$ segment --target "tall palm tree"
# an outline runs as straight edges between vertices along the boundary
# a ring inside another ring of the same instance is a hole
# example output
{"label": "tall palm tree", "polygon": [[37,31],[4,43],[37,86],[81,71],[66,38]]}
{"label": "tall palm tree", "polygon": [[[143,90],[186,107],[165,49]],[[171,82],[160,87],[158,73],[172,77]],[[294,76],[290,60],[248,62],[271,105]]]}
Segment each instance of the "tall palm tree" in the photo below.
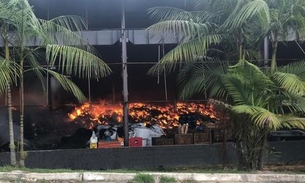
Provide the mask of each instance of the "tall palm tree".
{"label": "tall palm tree", "polygon": [[[48,20],[44,20],[37,18],[27,0],[12,0],[1,5],[0,9],[7,9],[12,13],[1,14],[0,18],[9,22],[12,35],[8,40],[15,52],[14,59],[20,67],[18,70],[19,77],[20,105],[20,158],[19,165],[24,167],[24,162],[26,155],[24,151],[24,130],[23,126],[24,114],[24,79],[25,73],[34,72],[39,79],[43,82],[43,78],[46,73],[51,74],[62,86],[65,90],[72,93],[80,101],[84,101],[85,97],[81,91],[67,76],[74,76],[82,78],[100,78],[110,74],[110,69],[98,56],[93,47],[89,46],[87,42],[81,38],[77,32],[87,27],[82,18],[75,16],[64,16]],[[38,46],[34,48],[30,47],[27,43],[35,40]],[[40,60],[46,60],[48,67],[41,67]],[[57,71],[47,69],[57,66]],[[40,50],[46,50],[42,55]]]}
{"label": "tall palm tree", "polygon": [[[172,31],[173,35],[180,35],[182,39],[181,43],[174,49],[164,56],[158,64],[150,70],[150,74],[159,71],[161,66],[171,69],[177,61],[184,61],[185,65],[179,72],[178,83],[182,88],[181,97],[185,99],[190,97],[194,94],[208,91],[210,95],[225,100],[231,104],[230,108],[234,116],[244,120],[234,120],[236,135],[241,151],[241,161],[247,164],[246,168],[251,169],[262,168],[265,142],[268,131],[284,127],[288,128],[295,127],[304,128],[304,119],[300,118],[295,114],[304,113],[303,82],[303,62],[275,70],[277,44],[280,38],[279,34],[287,35],[287,30],[302,30],[303,20],[304,2],[284,0],[258,1],[254,0],[220,1],[198,1],[197,7],[208,7],[208,10],[191,12],[165,7],[151,9],[150,13],[160,21],[147,29],[153,33],[168,32]],[[256,66],[245,61],[246,55],[246,48],[255,41],[255,37],[263,38],[266,34],[271,34],[273,50],[271,73],[266,74]],[[237,41],[238,56],[234,60],[240,60],[234,67],[227,63],[219,62],[214,58],[207,57],[207,51],[210,45],[221,43],[227,48],[227,36]],[[299,2],[301,6],[295,6]],[[283,10],[276,10],[276,7]]]}
{"label": "tall palm tree", "polygon": [[305,33],[305,2],[302,0],[265,0],[268,5],[270,14],[270,24],[268,27],[267,36],[271,42],[272,49],[271,66],[271,70],[275,70],[277,66],[277,62],[276,58],[278,46],[278,42],[285,40],[293,31],[297,33],[298,36],[303,37]]}
{"label": "tall palm tree", "polygon": [[[16,166],[17,165],[16,154],[16,149],[14,136],[13,121],[13,111],[12,100],[11,87],[11,83],[9,82],[7,82],[7,96],[8,114],[9,130],[10,142],[9,146],[10,150],[10,162],[12,166]],[[5,58],[6,60],[10,60],[9,46],[7,40],[6,42],[7,38],[6,36],[4,39],[5,45],[4,43],[5,49]]]}
{"label": "tall palm tree", "polygon": [[[2,36],[4,43],[4,56],[5,60],[10,62],[10,65],[15,67],[14,70],[6,70],[12,73],[11,74],[15,75],[14,79],[14,83],[15,83],[18,82],[16,80],[19,75],[18,70],[21,68],[15,62],[11,60],[10,56],[8,38],[8,33],[10,22],[10,20],[5,18],[7,17],[2,15],[6,15],[11,13],[9,9],[5,9],[1,8],[1,36]],[[8,114],[9,132],[9,136],[10,142],[9,146],[10,150],[10,162],[12,166],[16,166],[17,165],[16,154],[16,149],[14,136],[13,121],[13,112],[11,90],[11,85],[13,82],[9,81],[8,79],[6,83],[7,85],[7,96]],[[3,2],[0,2],[0,7],[6,6],[7,4]],[[4,83],[6,82],[1,81]]]}
{"label": "tall palm tree", "polygon": [[[268,5],[262,0],[212,0],[203,1],[205,5],[203,9],[199,6],[200,9],[190,11],[169,7],[157,7],[149,9],[149,13],[153,19],[157,20],[158,22],[147,29],[150,34],[155,35],[161,35],[161,38],[181,38],[179,44],[162,58],[159,63],[150,70],[150,73],[159,72],[160,66],[165,67],[172,71],[176,62],[188,62],[200,59],[207,54],[212,45],[214,46],[229,40],[236,43],[238,48],[233,48],[238,54],[238,59],[233,59],[236,60],[246,58],[246,44],[249,35],[253,34],[253,32],[248,34],[246,29],[250,26],[255,27],[252,23],[260,22],[256,27],[261,31],[260,35],[264,34],[270,19]],[[232,52],[231,48],[228,52]]]}

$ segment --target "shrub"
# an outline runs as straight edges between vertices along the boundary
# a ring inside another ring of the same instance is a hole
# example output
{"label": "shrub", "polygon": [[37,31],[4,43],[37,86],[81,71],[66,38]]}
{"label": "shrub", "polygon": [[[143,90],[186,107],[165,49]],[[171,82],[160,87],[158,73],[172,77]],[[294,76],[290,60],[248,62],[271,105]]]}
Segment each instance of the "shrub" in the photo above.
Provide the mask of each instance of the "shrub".
{"label": "shrub", "polygon": [[132,183],[155,183],[154,177],[152,175],[146,174],[138,174],[133,178]]}
{"label": "shrub", "polygon": [[160,178],[160,183],[176,183],[177,182],[175,178],[171,177],[165,176],[162,175]]}

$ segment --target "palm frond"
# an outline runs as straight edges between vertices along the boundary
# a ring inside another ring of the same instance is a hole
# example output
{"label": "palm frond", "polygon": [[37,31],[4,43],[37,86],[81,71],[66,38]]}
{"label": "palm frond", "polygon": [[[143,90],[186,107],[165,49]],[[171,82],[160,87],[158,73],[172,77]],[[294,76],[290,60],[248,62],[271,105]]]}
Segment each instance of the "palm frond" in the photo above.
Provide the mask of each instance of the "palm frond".
{"label": "palm frond", "polygon": [[191,97],[193,95],[197,93],[203,93],[206,89],[206,83],[205,73],[204,69],[203,64],[194,64],[190,63],[185,65],[181,70],[180,68],[177,78],[177,83],[180,88],[181,91],[180,96],[181,99],[187,99]]}
{"label": "palm frond", "polygon": [[198,23],[188,20],[168,20],[166,21],[162,21],[152,25],[151,26],[147,28],[147,32],[154,37],[159,38],[160,40],[165,38],[168,40],[175,40],[183,43],[193,39],[203,37],[210,34],[213,30],[213,24],[212,26],[209,22],[203,23]]}
{"label": "palm frond", "polygon": [[89,27],[88,26],[86,23],[84,18],[79,16],[73,15],[64,15],[66,16],[62,16],[56,17],[54,18],[49,20],[49,22],[52,22],[65,28],[71,31],[80,31],[85,30]]}
{"label": "palm frond", "polygon": [[281,121],[282,127],[290,129],[293,128],[297,128],[305,130],[305,118],[300,117],[292,115],[286,115],[282,117],[281,116],[282,120]]}
{"label": "palm frond", "polygon": [[0,94],[1,94],[5,91],[6,91],[8,83],[10,83],[12,84],[17,82],[16,77],[16,76],[18,77],[19,76],[19,72],[20,66],[14,62],[9,60],[6,60],[2,58],[0,60]]}
{"label": "palm frond", "polygon": [[158,73],[160,68],[165,68],[170,72],[174,70],[175,68],[176,63],[181,62],[191,62],[195,60],[200,56],[205,55],[210,44],[214,43],[215,44],[219,43],[222,37],[222,35],[215,34],[213,35],[208,35],[199,39],[196,39],[189,42],[180,44],[169,52],[154,66],[148,71],[148,74],[154,75],[154,74]]}
{"label": "palm frond", "polygon": [[[40,19],[39,20],[41,24],[40,34],[38,34],[42,37],[40,39],[42,40],[41,44],[45,46],[48,44],[54,44],[75,45],[73,46],[80,45],[88,45],[88,42],[82,38],[80,32],[70,30],[69,28],[78,27],[81,25],[71,25],[70,26],[71,22],[67,20],[66,21],[62,18],[61,21],[50,21],[46,20]],[[61,22],[62,21],[66,22],[65,23]],[[62,24],[57,24],[60,23]]]}
{"label": "palm frond", "polygon": [[253,105],[254,103],[254,98],[253,89],[249,86],[243,84],[243,76],[235,73],[229,73],[231,74],[227,74],[220,78],[227,91],[229,95],[233,98],[235,104],[236,103],[238,105],[248,104],[249,105]]}
{"label": "palm frond", "polygon": [[[254,105],[260,103],[264,103],[261,97],[268,95],[268,90],[275,87],[272,81],[256,66],[244,60],[240,60],[237,64],[229,67],[227,74],[222,76],[221,79],[222,83],[225,85],[229,95],[233,98],[234,102],[239,105],[245,104],[250,105]],[[262,105],[264,104],[259,104]]]}
{"label": "palm frond", "polygon": [[72,80],[71,80],[66,76],[51,70],[47,69],[44,69],[49,73],[58,81],[65,91],[72,93],[78,100],[79,102],[83,102],[87,99],[86,98],[83,93]]}
{"label": "palm frond", "polygon": [[269,25],[270,19],[269,8],[267,3],[263,0],[254,0],[247,3],[248,4],[243,4],[244,1],[238,1],[238,5],[236,6],[235,13],[233,12],[224,23],[222,26],[222,29],[234,29],[241,28],[243,24],[244,24],[252,18],[255,17],[259,17],[259,18],[262,22],[263,27],[268,27]]}
{"label": "palm frond", "polygon": [[165,6],[156,6],[158,7],[149,8],[148,10],[148,14],[150,14],[150,18],[156,21],[174,20],[190,20],[191,18],[191,13],[185,10],[177,8]]}
{"label": "palm frond", "polygon": [[[286,109],[286,112],[288,107],[289,112],[292,113],[305,113],[305,100],[304,96],[301,96],[296,94],[284,92],[282,92],[281,95],[271,101],[278,101],[278,103],[281,102],[281,104],[277,106],[283,105]],[[284,109],[283,112],[281,113],[284,113]]]}
{"label": "palm frond", "polygon": [[108,75],[112,72],[111,71],[107,64],[100,59],[96,56],[84,50],[71,46],[58,45],[54,45],[48,44],[46,50],[46,58],[52,68],[58,60],[58,66],[62,73],[70,75],[74,75],[78,76],[82,78],[95,78],[99,79]]}
{"label": "palm frond", "polygon": [[29,51],[27,54],[27,63],[29,64],[30,68],[28,70],[24,70],[24,73],[29,72],[33,72],[35,75],[39,80],[44,93],[46,92],[45,81],[45,80],[44,76],[45,72],[41,66],[38,59],[37,60],[37,55],[38,53],[34,51],[30,50]]}
{"label": "palm frond", "polygon": [[[37,30],[40,30],[40,24],[39,20],[34,13],[32,7],[27,0],[23,0],[19,2],[20,7],[19,11],[15,12],[14,18],[16,27],[18,31],[19,29],[19,33],[24,34],[28,37],[25,38],[32,37],[34,37]],[[24,40],[19,40],[22,41]]]}
{"label": "palm frond", "polygon": [[297,75],[288,73],[280,72],[276,72],[272,74],[272,78],[283,90],[287,90],[288,92],[293,93],[300,95],[305,95],[305,82],[298,77]]}
{"label": "palm frond", "polygon": [[[187,11],[183,9],[173,7],[163,6],[156,6],[158,7],[149,8],[148,10],[148,14],[149,14],[151,19],[156,21],[159,22],[177,20],[181,20],[199,23],[205,23],[212,19],[214,19],[219,16],[219,14],[214,12],[202,11],[204,9],[197,9],[194,11]],[[207,3],[203,3],[206,4],[207,6]]]}
{"label": "palm frond", "polygon": [[208,1],[196,0],[194,2],[193,0],[194,7],[199,10],[201,10],[208,6]]}
{"label": "palm frond", "polygon": [[299,77],[300,79],[305,80],[305,61],[303,60],[301,61],[299,61],[291,63],[281,67],[278,67],[278,70],[281,72],[293,74]]}
{"label": "palm frond", "polygon": [[203,8],[208,12],[214,16],[213,21],[213,22],[217,22],[218,25],[220,25],[224,23],[228,17],[230,17],[231,14],[235,14],[238,9],[237,7],[239,3],[235,0],[208,0],[208,2],[206,6],[204,7]]}
{"label": "palm frond", "polygon": [[13,4],[8,9],[12,12],[5,16],[1,16],[1,19],[5,21],[5,24],[7,24],[12,32],[10,38],[7,40],[9,41],[11,45],[18,47],[24,46],[23,42],[28,42],[32,41],[36,39],[36,37],[39,37],[40,23],[34,13],[32,8],[29,4],[28,1],[22,0],[18,1],[15,1],[15,4]]}
{"label": "palm frond", "polygon": [[234,65],[229,67],[229,72],[232,73],[236,73],[243,76],[241,77],[244,78],[240,81],[245,85],[255,87],[257,90],[262,89],[262,90],[269,87],[271,85],[273,85],[273,83],[269,78],[260,68],[253,64],[245,60],[241,60],[236,64]]}
{"label": "palm frond", "polygon": [[209,97],[216,97],[222,99],[228,99],[228,93],[225,86],[222,82],[216,82],[211,88],[209,92]]}
{"label": "palm frond", "polygon": [[220,81],[220,78],[222,74],[226,73],[226,65],[224,62],[220,61],[210,58],[206,59],[208,60],[202,60],[198,63],[185,63],[183,68],[179,70],[179,72],[177,78],[177,83],[180,87],[181,92],[179,96],[183,99],[186,99],[197,93],[204,94],[206,90],[210,90],[211,88],[215,86],[216,83]]}
{"label": "palm frond", "polygon": [[239,114],[248,114],[252,121],[258,126],[262,128],[263,128],[266,123],[268,124],[269,128],[270,129],[275,130],[280,128],[281,127],[281,123],[280,116],[269,111],[267,109],[255,106],[243,105],[236,105],[238,106],[233,106],[232,109],[235,112]]}

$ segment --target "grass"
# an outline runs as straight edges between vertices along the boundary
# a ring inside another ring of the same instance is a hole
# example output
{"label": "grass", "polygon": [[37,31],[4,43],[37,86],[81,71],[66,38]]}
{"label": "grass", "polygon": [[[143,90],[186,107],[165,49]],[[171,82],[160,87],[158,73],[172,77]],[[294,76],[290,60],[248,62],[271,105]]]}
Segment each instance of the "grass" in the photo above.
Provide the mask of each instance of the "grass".
{"label": "grass", "polygon": [[162,183],[175,183],[178,181],[176,179],[172,177],[164,176],[162,175],[160,178],[159,182]]}
{"label": "grass", "polygon": [[[239,170],[233,166],[227,166],[229,167],[223,169],[221,166],[215,166],[193,167],[189,167],[183,166],[171,168],[169,167],[164,167],[160,166],[162,167],[147,169],[120,169],[106,170],[108,169],[102,170],[90,170],[92,172],[100,172],[123,173],[137,173],[139,174],[147,172],[168,172],[189,173],[254,173],[252,172]],[[280,164],[266,165],[264,169],[264,170],[269,171],[271,171],[281,173],[305,173],[305,163],[300,163],[302,164]],[[4,166],[0,167],[0,172],[8,172],[16,170],[18,170],[26,172],[49,173],[76,172],[84,172],[89,170],[82,170],[62,169],[49,169],[33,168],[35,169],[27,168],[20,168],[9,166]]]}
{"label": "grass", "polygon": [[155,183],[155,181],[153,176],[148,174],[137,174],[133,179],[131,183]]}
{"label": "grass", "polygon": [[10,166],[3,166],[1,167],[0,168],[0,172],[9,172],[18,170],[19,171],[29,172],[44,173],[54,173],[71,172],[81,172],[81,170],[62,169],[49,169],[33,168],[35,169],[27,168],[22,168]]}
{"label": "grass", "polygon": [[246,171],[241,171],[234,167],[229,167],[223,168],[220,166],[207,166],[201,167],[195,166],[191,167],[193,166],[184,167],[186,166],[180,166],[176,167],[171,167],[173,168],[165,167],[167,168],[161,167],[155,170],[155,171],[162,172],[170,172],[187,173],[242,173]]}
{"label": "grass", "polygon": [[241,171],[236,168],[232,167],[228,167],[223,169],[221,166],[207,166],[201,167],[193,166],[195,167],[187,166],[167,167],[165,167],[161,166],[157,168],[139,169],[122,169],[106,170],[102,170],[107,172],[126,173],[134,173],[153,172],[163,172],[168,173],[172,172],[185,173],[249,173],[246,171]]}

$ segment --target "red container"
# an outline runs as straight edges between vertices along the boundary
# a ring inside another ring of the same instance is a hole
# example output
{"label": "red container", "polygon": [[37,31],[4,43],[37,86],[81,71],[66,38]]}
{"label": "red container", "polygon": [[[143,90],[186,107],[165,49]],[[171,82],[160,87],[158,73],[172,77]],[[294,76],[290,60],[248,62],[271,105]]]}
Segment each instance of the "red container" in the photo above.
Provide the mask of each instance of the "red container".
{"label": "red container", "polygon": [[135,138],[130,138],[129,143],[130,146],[135,147],[142,147],[142,140],[144,140],[140,137],[133,137]]}

